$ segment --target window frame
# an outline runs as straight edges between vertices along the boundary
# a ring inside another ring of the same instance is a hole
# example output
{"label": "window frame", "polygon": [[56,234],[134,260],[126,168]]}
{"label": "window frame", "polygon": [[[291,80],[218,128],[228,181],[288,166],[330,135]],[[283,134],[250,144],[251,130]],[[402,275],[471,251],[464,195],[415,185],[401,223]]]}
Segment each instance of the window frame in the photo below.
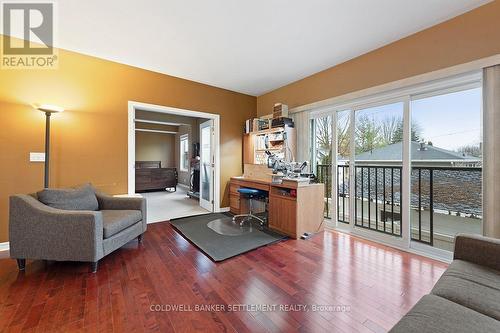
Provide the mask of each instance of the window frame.
{"label": "window frame", "polygon": [[[335,218],[325,222],[327,226],[392,246],[405,249],[411,249],[439,259],[449,260],[452,256],[451,252],[411,241],[409,216],[410,202],[410,185],[409,176],[411,172],[410,140],[411,122],[411,114],[410,105],[411,101],[434,96],[482,87],[482,71],[474,71],[463,74],[429,81],[400,88],[383,90],[376,93],[337,102],[309,109],[309,118],[312,126],[310,136],[314,134],[314,119],[330,116],[334,116],[332,136],[336,137],[337,112],[351,110],[350,127],[349,131],[351,136],[351,165],[354,167],[355,145],[354,139],[355,119],[355,112],[364,109],[399,102],[404,102],[403,119],[403,164],[402,203],[405,207],[402,218],[406,222],[402,225],[403,231],[402,237],[398,239],[394,236],[382,235],[353,227],[353,218],[347,227],[334,220],[337,215],[337,204],[331,204],[331,216]],[[338,164],[336,152],[336,144],[332,144],[332,157],[332,176],[335,172]],[[336,180],[332,179],[332,203],[336,203]],[[314,147],[310,146],[310,156],[312,156]],[[313,140],[309,137],[310,143],[314,145]],[[349,207],[351,212],[354,211],[354,207]],[[355,178],[350,174],[351,182]],[[482,110],[481,117],[485,117]],[[351,172],[354,168],[350,168]]]}
{"label": "window frame", "polygon": [[[189,170],[189,134],[187,133],[185,134],[180,135],[179,142],[179,159],[180,157],[179,164],[179,170],[184,172],[188,172]],[[185,154],[187,154],[187,159],[185,159]],[[183,146],[185,143],[185,151]],[[185,161],[186,165],[183,165]]]}

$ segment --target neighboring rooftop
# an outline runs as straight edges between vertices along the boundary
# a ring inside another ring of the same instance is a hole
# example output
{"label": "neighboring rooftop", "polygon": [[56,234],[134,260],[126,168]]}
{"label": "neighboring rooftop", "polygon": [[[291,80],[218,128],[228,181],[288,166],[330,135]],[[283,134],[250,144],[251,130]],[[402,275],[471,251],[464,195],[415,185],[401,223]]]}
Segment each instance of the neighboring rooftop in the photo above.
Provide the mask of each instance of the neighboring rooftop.
{"label": "neighboring rooftop", "polygon": [[[480,161],[480,159],[476,157],[456,152],[417,142],[411,142],[411,160],[418,160],[426,161],[433,160],[453,160],[476,161]],[[373,160],[394,161],[402,159],[402,142],[397,142],[399,143],[392,144],[366,152],[354,156],[356,160]]]}
{"label": "neighboring rooftop", "polygon": [[[442,167],[433,170],[433,203],[435,211],[459,212],[476,216],[482,216],[482,171],[480,165],[481,159],[476,157],[412,141],[411,146],[412,160],[422,161],[423,167],[421,172],[422,190],[420,201],[422,207],[428,208],[430,204],[430,187],[429,168]],[[371,151],[356,155],[356,162],[362,161],[361,166],[366,166],[356,170],[356,196],[366,198],[391,201],[393,194],[395,203],[399,205],[401,198],[401,180],[400,175],[401,169],[391,172],[391,165],[384,168],[370,168],[370,161],[388,162],[393,161],[400,161],[402,157],[402,143],[400,142],[375,149]],[[419,204],[418,183],[419,178],[417,169],[413,169],[411,175],[411,205],[414,209]],[[474,166],[466,169],[454,168],[453,163],[462,161]],[[349,182],[339,182],[339,192],[349,192]],[[383,194],[385,190],[385,198]]]}

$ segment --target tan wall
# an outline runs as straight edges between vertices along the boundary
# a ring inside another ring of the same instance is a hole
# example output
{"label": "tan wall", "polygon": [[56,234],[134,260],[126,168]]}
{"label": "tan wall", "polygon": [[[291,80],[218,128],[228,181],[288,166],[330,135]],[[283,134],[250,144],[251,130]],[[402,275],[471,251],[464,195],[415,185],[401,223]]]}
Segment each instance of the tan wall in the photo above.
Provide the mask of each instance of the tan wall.
{"label": "tan wall", "polygon": [[[175,115],[155,112],[151,112],[140,110],[136,110],[136,119],[158,121],[171,123],[182,124],[181,126],[176,126],[174,130],[179,132],[175,136],[175,166],[178,172],[178,179],[179,183],[189,186],[191,178],[191,171],[189,167],[187,172],[180,170],[180,136],[184,134],[188,134],[189,157],[192,157],[192,144],[195,142],[199,142],[199,125],[203,122],[209,119]],[[164,128],[168,128],[168,126],[142,123],[137,123],[136,127],[140,126],[144,128],[160,129]]]}
{"label": "tan wall", "polygon": [[242,174],[241,133],[244,120],[255,115],[256,97],[237,93],[92,57],[61,50],[59,54],[59,68],[55,70],[0,70],[0,162],[0,242],[8,241],[8,196],[15,193],[26,193],[38,190],[43,186],[43,163],[29,163],[29,152],[43,152],[44,138],[44,117],[42,113],[33,109],[31,103],[48,103],[63,106],[68,110],[52,118],[52,154],[51,185],[61,187],[90,181],[103,191],[114,194],[127,193],[127,109],[129,100],[213,113],[221,114],[221,184],[222,206],[229,206],[227,182],[230,176]]}
{"label": "tan wall", "polygon": [[291,108],[390,82],[490,56],[500,53],[500,1],[498,0],[455,18],[356,58],[258,97],[257,102],[257,112],[259,116],[271,113],[273,104],[277,102],[288,104]]}
{"label": "tan wall", "polygon": [[136,161],[161,161],[161,167],[176,167],[175,158],[175,134],[169,134],[150,132],[142,132],[138,131],[135,138],[136,142]]}

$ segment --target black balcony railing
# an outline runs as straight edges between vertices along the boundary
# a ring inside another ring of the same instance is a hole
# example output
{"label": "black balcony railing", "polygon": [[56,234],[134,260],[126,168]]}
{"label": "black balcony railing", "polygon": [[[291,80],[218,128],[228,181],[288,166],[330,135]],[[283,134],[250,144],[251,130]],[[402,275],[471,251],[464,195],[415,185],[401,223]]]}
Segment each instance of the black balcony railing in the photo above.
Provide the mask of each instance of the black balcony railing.
{"label": "black balcony railing", "polygon": [[401,192],[402,166],[382,166],[360,165],[355,167],[355,222],[356,226],[384,233],[398,236],[402,236],[401,223],[401,215],[402,209]]}
{"label": "black balcony railing", "polygon": [[[434,246],[435,226],[435,214],[446,214],[450,216],[474,218],[478,219],[482,218],[482,190],[481,186],[482,167],[421,167],[412,167],[411,177],[410,212],[411,239]],[[354,214],[349,213],[349,165],[337,165],[337,221],[345,223],[349,223],[353,215],[355,226],[397,236],[402,236],[401,220],[402,216],[402,166],[368,165],[358,164],[355,168],[354,179],[355,189]],[[330,217],[331,183],[331,165],[317,165],[318,181],[325,183],[325,217]],[[460,231],[458,224],[455,232]]]}
{"label": "black balcony railing", "polygon": [[330,210],[331,190],[332,178],[331,174],[332,166],[324,164],[318,164],[316,168],[316,176],[319,183],[324,183],[325,189],[324,194],[325,192],[324,205],[324,217],[330,218]]}
{"label": "black balcony railing", "polygon": [[337,221],[344,223],[349,223],[349,165],[337,165],[337,177],[338,181],[337,192]]}
{"label": "black balcony railing", "polygon": [[[355,177],[356,194],[355,207],[355,225],[361,227],[400,236],[401,232],[400,224],[401,216],[400,212],[401,200],[400,192],[401,167],[361,166],[357,166]],[[337,177],[338,181],[337,192],[337,220],[342,223],[349,223],[351,214],[349,212],[349,165],[337,165]],[[324,216],[330,219],[330,211],[331,189],[332,184],[331,173],[332,165],[320,164],[316,168],[318,181],[325,184],[325,201]]]}
{"label": "black balcony railing", "polygon": [[[411,222],[411,238],[416,241],[428,244],[434,246],[435,228],[435,217],[436,213],[459,217],[466,217],[480,219],[482,216],[482,183],[482,167],[412,167],[411,183],[411,206],[412,210],[417,212]],[[452,236],[459,231],[458,228],[452,228]],[[441,233],[446,233],[444,229]]]}

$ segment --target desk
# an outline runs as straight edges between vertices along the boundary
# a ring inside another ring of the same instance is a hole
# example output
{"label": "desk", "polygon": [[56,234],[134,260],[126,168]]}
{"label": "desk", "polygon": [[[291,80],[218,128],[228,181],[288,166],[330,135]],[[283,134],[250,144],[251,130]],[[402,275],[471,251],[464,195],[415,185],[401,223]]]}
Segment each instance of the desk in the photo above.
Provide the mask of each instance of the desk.
{"label": "desk", "polygon": [[[269,211],[268,216],[269,228],[293,238],[298,239],[304,232],[315,233],[324,230],[323,220],[324,198],[324,184],[303,184],[299,187],[298,184],[275,184],[269,181],[240,176],[241,177],[232,177],[230,181],[230,211],[235,214],[243,214],[248,212],[247,200],[242,199],[238,190],[241,187],[254,188],[269,192]],[[291,196],[290,193],[296,191],[296,196]]]}

